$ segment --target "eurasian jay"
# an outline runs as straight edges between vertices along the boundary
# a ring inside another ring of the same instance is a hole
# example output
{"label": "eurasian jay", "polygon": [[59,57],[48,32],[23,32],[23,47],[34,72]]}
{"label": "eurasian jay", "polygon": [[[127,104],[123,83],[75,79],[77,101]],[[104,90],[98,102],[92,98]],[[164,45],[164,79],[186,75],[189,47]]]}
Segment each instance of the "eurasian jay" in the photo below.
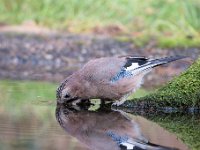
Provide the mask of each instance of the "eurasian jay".
{"label": "eurasian jay", "polygon": [[90,111],[84,108],[84,109],[76,105],[68,106],[62,104],[58,104],[56,110],[56,118],[60,125],[67,133],[76,138],[82,143],[86,145],[89,149],[96,150],[175,150],[179,149],[184,150],[188,150],[188,147],[175,135],[169,132],[155,123],[148,120],[142,117],[129,114],[122,111],[114,111],[103,108],[99,109],[96,111]]}
{"label": "eurasian jay", "polygon": [[114,57],[109,57],[99,58],[92,60],[87,63],[79,70],[68,77],[60,85],[57,90],[57,99],[58,103],[71,102],[71,101],[89,99],[97,98],[106,100],[115,101],[115,105],[120,105],[125,101],[128,96],[139,88],[142,83],[144,75],[151,71],[154,67],[174,61],[179,59],[186,58],[182,56],[174,56],[156,59],[152,59],[143,57],[127,56],[116,56]]}

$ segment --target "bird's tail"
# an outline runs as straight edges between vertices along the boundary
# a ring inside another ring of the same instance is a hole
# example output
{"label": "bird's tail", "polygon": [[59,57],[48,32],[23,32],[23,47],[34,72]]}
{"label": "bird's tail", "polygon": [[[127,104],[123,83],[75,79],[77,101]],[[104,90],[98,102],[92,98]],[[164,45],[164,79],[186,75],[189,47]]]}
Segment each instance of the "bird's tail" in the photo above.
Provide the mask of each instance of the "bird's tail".
{"label": "bird's tail", "polygon": [[150,142],[146,143],[140,143],[133,141],[132,142],[128,141],[127,142],[121,143],[120,146],[121,150],[179,150],[176,148],[163,146],[151,143]]}
{"label": "bird's tail", "polygon": [[169,56],[171,57],[167,57],[156,59],[148,59],[146,63],[132,70],[132,74],[137,74],[141,72],[146,70],[150,70],[150,69],[155,67],[158,66],[169,63],[173,61],[175,61],[181,59],[186,58],[186,56]]}
{"label": "bird's tail", "polygon": [[149,66],[150,65],[153,67],[164,64],[169,63],[173,61],[175,61],[181,59],[186,58],[186,56],[172,56],[170,57],[166,57],[157,59],[153,59],[151,60],[150,58],[149,62]]}
{"label": "bird's tail", "polygon": [[149,149],[156,150],[179,150],[176,148],[164,146],[159,145],[148,142],[149,143],[147,143],[149,147],[152,147]]}

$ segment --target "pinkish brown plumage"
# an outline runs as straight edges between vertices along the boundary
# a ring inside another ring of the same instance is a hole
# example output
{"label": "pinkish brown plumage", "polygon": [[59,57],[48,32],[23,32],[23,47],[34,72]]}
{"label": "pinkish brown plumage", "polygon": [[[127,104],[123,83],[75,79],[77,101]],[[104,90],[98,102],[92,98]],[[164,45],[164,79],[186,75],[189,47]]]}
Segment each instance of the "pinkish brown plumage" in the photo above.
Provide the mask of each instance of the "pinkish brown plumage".
{"label": "pinkish brown plumage", "polygon": [[119,57],[107,57],[95,59],[90,61],[84,65],[82,69],[79,70],[70,76],[66,78],[66,79],[59,87],[57,91],[57,101],[62,103],[64,102],[82,99],[82,100],[87,99],[96,98],[105,99],[113,101],[118,105],[122,104],[127,97],[129,95],[139,88],[142,82],[144,75],[150,71],[154,67],[174,61],[179,59],[186,58],[182,56],[167,57],[158,59],[149,59],[144,57],[124,56]]}

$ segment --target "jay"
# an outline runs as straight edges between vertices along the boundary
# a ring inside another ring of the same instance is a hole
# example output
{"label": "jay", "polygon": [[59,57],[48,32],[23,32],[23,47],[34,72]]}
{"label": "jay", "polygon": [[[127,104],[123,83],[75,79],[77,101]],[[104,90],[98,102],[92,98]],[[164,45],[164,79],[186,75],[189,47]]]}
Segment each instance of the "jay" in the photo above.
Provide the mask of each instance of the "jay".
{"label": "jay", "polygon": [[155,59],[145,58],[147,57],[123,56],[114,56],[112,57],[107,57],[99,58],[92,60],[85,64],[82,68],[65,79],[57,89],[57,102],[60,103],[70,102],[96,98],[105,100],[114,101],[114,104],[118,106],[125,102],[127,97],[139,88],[142,83],[144,76],[155,67],[164,64],[180,59],[185,58],[184,56],[174,56]]}

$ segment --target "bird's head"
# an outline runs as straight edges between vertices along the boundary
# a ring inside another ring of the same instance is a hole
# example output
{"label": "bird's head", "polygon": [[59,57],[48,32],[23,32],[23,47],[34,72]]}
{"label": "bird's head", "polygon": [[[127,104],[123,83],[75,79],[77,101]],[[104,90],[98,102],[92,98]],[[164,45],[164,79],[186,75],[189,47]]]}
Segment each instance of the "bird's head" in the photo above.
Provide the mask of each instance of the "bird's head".
{"label": "bird's head", "polygon": [[56,92],[57,92],[56,96],[58,104],[59,103],[66,103],[71,102],[78,99],[78,97],[76,95],[77,91],[76,93],[76,90],[72,84],[70,84],[67,80],[65,81],[58,87]]}

